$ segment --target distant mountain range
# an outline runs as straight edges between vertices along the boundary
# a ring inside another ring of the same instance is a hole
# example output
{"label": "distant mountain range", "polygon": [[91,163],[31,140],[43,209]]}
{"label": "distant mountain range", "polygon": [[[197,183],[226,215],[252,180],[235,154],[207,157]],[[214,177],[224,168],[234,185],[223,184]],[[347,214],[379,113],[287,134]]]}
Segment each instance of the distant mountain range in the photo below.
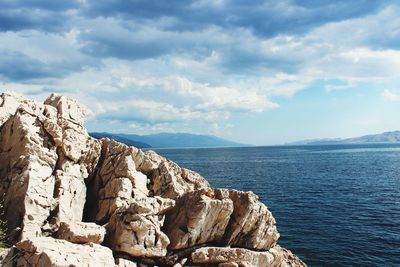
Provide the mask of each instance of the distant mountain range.
{"label": "distant mountain range", "polygon": [[202,135],[183,133],[163,133],[147,135],[123,134],[116,134],[103,132],[103,133],[92,132],[90,135],[96,138],[110,138],[130,146],[134,146],[140,148],[173,148],[206,147],[230,147],[245,146],[245,145],[210,135]]}
{"label": "distant mountain range", "polygon": [[113,139],[121,143],[125,144],[129,146],[134,146],[138,148],[151,148],[152,146],[146,143],[137,141],[122,137],[117,134],[107,133],[102,133],[92,132],[94,133],[89,133],[91,136],[98,139],[103,138],[108,138]]}
{"label": "distant mountain range", "polygon": [[287,143],[284,145],[314,145],[337,144],[353,144],[376,143],[395,143],[400,142],[400,131],[392,131],[390,132],[386,132],[379,134],[374,134],[351,138],[341,139],[342,138],[330,139],[313,139],[294,142]]}

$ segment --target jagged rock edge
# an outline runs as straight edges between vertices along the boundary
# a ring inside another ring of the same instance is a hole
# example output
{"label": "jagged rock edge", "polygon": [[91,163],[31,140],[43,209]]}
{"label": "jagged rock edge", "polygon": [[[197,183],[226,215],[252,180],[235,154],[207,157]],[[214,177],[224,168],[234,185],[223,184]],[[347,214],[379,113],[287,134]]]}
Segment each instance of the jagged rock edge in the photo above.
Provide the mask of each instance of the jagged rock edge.
{"label": "jagged rock edge", "polygon": [[[181,198],[181,197],[197,190],[219,190],[217,189],[207,189],[209,186],[208,182],[198,174],[186,169],[180,167],[171,161],[167,160],[164,158],[157,155],[161,161],[156,168],[150,169],[149,170],[149,166],[143,166],[146,164],[153,164],[153,162],[145,162],[145,157],[150,157],[149,161],[152,161],[154,156],[154,152],[144,153],[140,149],[136,149],[135,155],[131,155],[133,159],[141,158],[139,164],[135,166],[137,171],[144,173],[148,178],[149,176],[151,182],[147,185],[152,189],[154,182],[157,177],[154,177],[156,173],[160,171],[159,168],[160,164],[162,163],[168,167],[165,168],[175,168],[174,171],[178,173],[178,174],[183,181],[176,182],[177,177],[169,177],[168,175],[172,176],[167,172],[167,181],[171,180],[172,185],[178,185],[184,188],[169,188],[170,184],[167,184],[167,191],[154,192],[156,191],[150,189],[150,195],[147,196],[150,198],[155,197],[158,195],[170,197],[177,199]],[[88,177],[84,178],[84,183],[86,187],[86,195],[83,210],[84,218],[81,219],[81,221],[93,221],[93,218],[91,216],[85,215],[89,206],[88,196],[92,197],[89,189],[90,184],[95,181],[98,172],[104,162],[105,158],[104,152],[103,150],[105,145],[104,140],[100,140],[100,154],[97,158],[95,166],[90,174],[88,172]],[[40,122],[41,126],[40,128],[44,131],[47,136],[51,138],[56,147],[56,153],[57,157],[55,165],[52,174],[56,180],[56,172],[61,169],[62,160],[66,158],[67,158],[74,163],[75,159],[69,156],[66,151],[62,151],[64,143],[58,144],[51,132],[48,131],[47,126],[44,122],[40,120],[38,115],[34,113],[30,113],[29,110],[24,109],[24,112],[28,113],[35,118]],[[2,94],[0,100],[2,100],[0,107],[0,115],[4,114],[0,119],[0,139],[2,138],[1,134],[3,130],[3,126],[10,120],[15,117],[18,112],[23,109],[21,105],[26,105],[28,104],[24,103],[19,103],[21,104],[15,111],[14,113],[12,112],[1,110],[7,104],[5,99],[4,94]],[[65,120],[81,128],[86,135],[87,140],[92,140],[90,141],[96,142],[94,138],[89,137],[83,127],[80,123],[83,119],[77,114],[73,114],[78,116],[76,120],[74,118],[71,114],[67,114],[70,116]],[[245,249],[253,249],[253,251],[259,250],[263,250],[251,245],[247,247],[246,242],[243,244],[224,244],[227,245],[232,245],[242,247]],[[64,98],[63,102],[64,101],[75,101],[61,96],[51,95],[48,99],[50,103],[50,99],[57,102],[58,101],[53,99],[59,99]],[[294,256],[289,256],[296,259],[289,266],[306,266],[301,261]],[[189,249],[194,248],[199,245],[214,244],[213,242],[204,242],[204,244],[194,244],[188,247],[183,247],[183,249]],[[16,96],[16,101],[23,101],[28,102],[33,105],[42,105],[29,100],[27,100]],[[139,205],[141,207],[146,210],[148,203],[135,203],[135,205]],[[270,243],[267,247],[264,247],[264,251],[269,251],[269,247],[270,248],[274,247],[276,242],[272,242],[272,246]],[[58,114],[62,111],[57,110],[57,123],[59,123],[60,115],[63,120],[63,114]],[[56,199],[56,193],[57,187],[54,183],[54,190],[52,193],[55,201]],[[49,213],[49,217],[51,220],[52,212],[58,208],[53,207],[52,208]],[[121,212],[122,207],[118,207],[111,216],[117,212]],[[232,212],[228,219],[227,225],[232,221]],[[4,122],[5,113],[8,113],[9,112],[8,117]],[[80,111],[80,107],[74,107],[76,110],[72,112]],[[189,179],[188,175],[194,175],[193,180]],[[70,112],[70,108],[68,105],[67,111],[63,110],[62,112]],[[44,117],[46,117],[45,113],[46,109],[44,108],[42,112]],[[166,228],[162,224],[160,232]],[[61,105],[61,109],[66,108],[62,106],[66,103],[59,103]],[[79,159],[76,163],[84,164]],[[224,230],[223,235],[227,234],[226,233],[226,226]],[[261,202],[260,205],[264,206],[269,212],[265,205],[264,205]],[[282,262],[278,264],[283,264],[287,264],[287,262]],[[8,97],[13,97],[12,95],[8,95]],[[158,262],[162,264],[162,260]],[[253,227],[258,225],[256,223]],[[107,181],[110,182],[111,178]],[[89,154],[92,151],[88,151]],[[97,194],[100,192],[94,192]],[[33,236],[31,240],[34,240]],[[22,243],[27,241],[21,241]],[[136,165],[135,160],[134,161],[135,165]],[[94,197],[97,199],[99,197]],[[153,214],[158,216],[158,214]],[[242,192],[243,194],[247,193]],[[61,127],[63,126],[57,125]],[[60,157],[64,157],[63,159]],[[157,161],[155,164],[157,165]],[[272,220],[273,218],[271,214]],[[188,183],[191,182],[192,184]]]}

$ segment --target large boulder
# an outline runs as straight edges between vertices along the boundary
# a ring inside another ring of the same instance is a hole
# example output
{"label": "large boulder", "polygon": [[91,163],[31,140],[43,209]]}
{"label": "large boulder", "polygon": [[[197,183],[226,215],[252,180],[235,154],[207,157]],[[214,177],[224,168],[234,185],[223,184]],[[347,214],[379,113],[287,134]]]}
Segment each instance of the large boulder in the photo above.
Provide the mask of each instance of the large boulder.
{"label": "large boulder", "polygon": [[113,140],[107,139],[102,139],[103,146],[102,153],[102,160],[99,165],[95,179],[97,188],[98,199],[96,219],[97,222],[106,222],[117,208],[129,206],[131,199],[134,197],[131,190],[136,189],[145,195],[148,195],[147,182],[147,176],[136,170],[136,165],[134,159],[134,157],[138,151],[138,149],[121,144]]}
{"label": "large boulder", "polygon": [[166,220],[166,232],[171,242],[168,248],[173,250],[191,247],[195,245],[211,242],[221,242],[233,210],[233,203],[229,198],[229,194],[228,190],[214,189],[208,188],[187,193],[177,200],[176,205],[170,213],[168,213]]}
{"label": "large boulder", "polygon": [[[70,223],[74,222],[78,222],[82,220],[83,216],[84,207],[86,199],[86,187],[84,179],[81,175],[79,171],[68,171],[56,170],[54,173],[56,183],[55,188],[55,195],[58,205],[58,213],[57,222],[66,222]],[[79,166],[76,163],[75,166]]]}
{"label": "large boulder", "polygon": [[131,181],[127,178],[115,178],[108,183],[105,187],[99,190],[98,211],[97,210],[96,221],[100,223],[107,222],[112,214],[119,208],[124,207],[128,207],[132,199],[133,195],[133,190]]}
{"label": "large boulder", "polygon": [[16,266],[30,266],[34,267],[55,266],[59,267],[84,266],[90,267],[91,266],[115,266],[112,252],[109,248],[95,244],[82,245],[78,244],[74,244],[64,240],[55,239],[50,237],[39,237],[26,240],[24,240],[16,244],[16,247],[19,251]]}
{"label": "large boulder", "polygon": [[67,120],[75,124],[82,126],[87,112],[86,108],[75,100],[71,98],[64,96],[55,94],[51,94],[45,101],[44,104],[52,106],[56,108],[58,112],[57,113],[57,117]]}
{"label": "large boulder", "polygon": [[143,197],[136,200],[132,200],[128,208],[120,208],[113,214],[107,226],[108,232],[108,239],[114,252],[124,253],[134,257],[161,257],[166,255],[167,251],[167,247],[170,242],[168,238],[161,230],[163,223],[163,216],[174,204],[174,200],[165,199],[158,197],[153,198],[149,197]]}
{"label": "large boulder", "polygon": [[7,120],[0,130],[0,172],[1,182],[0,194],[4,196],[5,215],[10,229],[22,228],[22,236],[36,236],[41,235],[41,228],[48,218],[54,203],[53,195],[55,184],[55,178],[53,174],[58,158],[57,149],[52,139],[46,132],[42,124],[43,118],[40,114],[45,110],[43,106],[36,105],[31,107],[20,107],[14,116]]}
{"label": "large boulder", "polygon": [[14,115],[16,111],[21,105],[30,106],[37,104],[33,100],[29,100],[18,94],[11,92],[5,92],[0,95],[0,127],[13,115]]}
{"label": "large boulder", "polygon": [[175,199],[181,196],[187,192],[209,187],[209,184],[203,177],[196,173],[180,167],[176,163],[166,160],[161,162],[157,169],[153,170],[151,181],[151,190],[154,196],[156,195],[168,198]]}
{"label": "large boulder", "polygon": [[105,236],[106,230],[103,226],[98,225],[94,223],[75,222],[70,224],[62,222],[58,230],[57,234],[57,238],[66,240],[73,243],[81,244],[90,243],[94,243],[101,244],[103,241]]}
{"label": "large boulder", "polygon": [[83,214],[87,193],[87,189],[86,185],[92,177],[99,160],[101,153],[101,142],[89,136],[83,125],[85,112],[85,108],[74,100],[64,96],[60,96],[52,94],[45,102],[45,111],[46,118],[43,122],[43,127],[56,145],[58,158],[56,166],[54,166],[54,175],[56,182],[54,193],[57,205],[52,211],[55,215],[51,223],[57,225],[61,222],[80,222],[83,218]]}
{"label": "large boulder", "polygon": [[144,173],[148,176],[151,176],[153,172],[157,169],[162,162],[163,162],[168,160],[166,158],[159,155],[153,151],[152,150],[144,152],[142,150],[138,150],[134,155],[135,164],[136,164],[138,170]]}
{"label": "large boulder", "polygon": [[127,146],[110,139],[102,139],[103,145],[103,161],[98,173],[104,186],[111,180],[118,178],[127,178],[131,181],[133,188],[137,188],[147,195],[148,194],[147,183],[147,176],[140,172],[136,170],[136,165],[134,160],[134,156],[138,152],[137,148]]}
{"label": "large boulder", "polygon": [[138,266],[137,263],[134,262],[126,259],[120,258],[116,258],[116,267],[136,267]]}
{"label": "large boulder", "polygon": [[205,247],[197,249],[190,255],[194,264],[201,264],[214,265],[219,264],[219,266],[232,266],[255,267],[259,267],[263,266],[267,267],[304,267],[307,265],[289,251],[277,245],[267,251],[256,251],[240,248],[218,247]]}
{"label": "large boulder", "polygon": [[229,198],[233,201],[234,209],[224,237],[224,244],[227,245],[237,246],[259,250],[267,250],[276,244],[276,243],[279,238],[279,234],[276,228],[276,222],[271,213],[265,205],[259,201],[258,196],[251,192],[244,192],[233,190],[229,190]]}
{"label": "large boulder", "polygon": [[[4,116],[1,121],[5,121],[0,130],[0,194],[4,195],[5,216],[11,229],[21,229],[20,234],[14,231],[16,239],[40,236],[45,232],[54,231],[61,221],[82,221],[86,192],[85,180],[94,169],[97,164],[101,149],[99,141],[89,137],[80,120],[71,118],[78,116],[77,112],[81,110],[76,102],[65,97],[56,98],[51,96],[53,100],[44,105],[18,97],[3,94],[1,112]],[[13,115],[10,115],[16,107]]]}
{"label": "large boulder", "polygon": [[153,151],[148,151],[144,152],[140,150],[137,150],[134,155],[134,159],[137,169],[148,176],[150,180],[149,188],[152,195],[175,199],[187,192],[210,187],[209,183],[199,174],[193,171],[183,168],[182,168],[175,163],[159,155]]}
{"label": "large boulder", "polygon": [[83,124],[86,112],[86,108],[74,100],[68,97],[53,94],[46,99],[45,104],[46,109],[45,113],[48,118],[43,124],[47,131],[52,137],[57,146],[62,151],[59,151],[60,157],[58,168],[64,170],[74,164],[78,164],[83,178],[88,178],[89,174],[93,172],[98,162],[101,151],[101,143],[97,140],[89,136]]}
{"label": "large boulder", "polygon": [[233,190],[215,189],[208,188],[186,193],[176,201],[176,205],[171,212],[168,212],[165,230],[171,241],[169,249],[178,249],[187,248],[195,245],[212,242],[228,246],[230,245],[259,250],[267,250],[276,244],[279,237],[275,224],[275,220],[270,212],[264,204],[259,201],[257,196],[251,192],[242,192]]}

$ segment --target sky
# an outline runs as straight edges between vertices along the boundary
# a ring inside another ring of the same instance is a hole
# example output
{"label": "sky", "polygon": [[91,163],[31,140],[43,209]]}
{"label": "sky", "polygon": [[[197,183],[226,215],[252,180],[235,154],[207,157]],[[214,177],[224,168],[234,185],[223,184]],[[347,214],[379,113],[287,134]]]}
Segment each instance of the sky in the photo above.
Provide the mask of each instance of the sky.
{"label": "sky", "polygon": [[87,127],[89,131],[144,134],[164,132],[183,132],[215,135],[247,144],[268,145],[313,138],[343,138],[400,129],[400,1],[340,0],[298,0],[266,1],[244,0],[168,0],[77,0],[65,1],[43,0],[0,0],[0,91],[14,91],[41,101],[53,92],[74,97],[88,108]]}

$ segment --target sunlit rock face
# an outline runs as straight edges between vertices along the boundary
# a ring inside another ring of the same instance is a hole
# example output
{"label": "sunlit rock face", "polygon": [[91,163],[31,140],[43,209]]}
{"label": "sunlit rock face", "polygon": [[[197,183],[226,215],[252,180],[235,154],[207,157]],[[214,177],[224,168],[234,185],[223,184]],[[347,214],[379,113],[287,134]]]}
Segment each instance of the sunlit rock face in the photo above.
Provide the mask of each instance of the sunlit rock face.
{"label": "sunlit rock face", "polygon": [[240,248],[218,247],[207,247],[196,249],[191,255],[193,263],[200,264],[218,264],[218,266],[264,266],[297,267],[307,266],[288,250],[287,250],[277,245],[266,251],[256,251]]}
{"label": "sunlit rock face", "polygon": [[86,111],[81,104],[66,96],[51,95],[42,104],[13,93],[2,93],[0,97],[0,192],[4,200],[4,216],[8,223],[10,241],[15,247],[1,253],[0,260],[6,266],[5,260],[10,259],[18,266],[212,266],[306,266],[303,262],[290,252],[277,245],[279,237],[272,214],[254,193],[211,188],[208,182],[199,174],[184,168],[152,151],[144,152],[134,147],[130,147],[110,139],[95,139],[89,136],[83,125]]}

